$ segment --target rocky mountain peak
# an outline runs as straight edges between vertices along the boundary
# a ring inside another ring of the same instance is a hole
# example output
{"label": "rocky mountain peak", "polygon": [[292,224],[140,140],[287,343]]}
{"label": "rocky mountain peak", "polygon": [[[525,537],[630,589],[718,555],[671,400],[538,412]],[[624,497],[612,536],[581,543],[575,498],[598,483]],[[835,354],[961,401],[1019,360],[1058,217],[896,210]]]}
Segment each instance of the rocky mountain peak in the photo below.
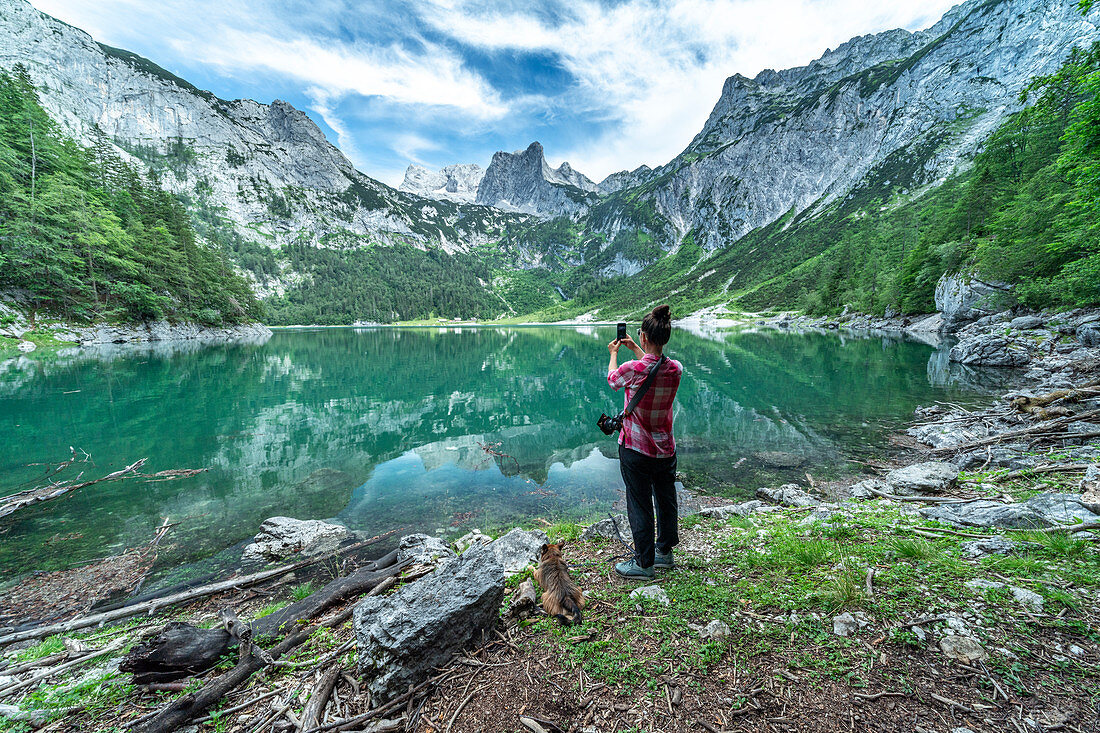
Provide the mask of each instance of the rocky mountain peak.
{"label": "rocky mountain peak", "polygon": [[516,211],[544,216],[574,216],[584,211],[597,188],[596,184],[564,162],[555,170],[546,161],[542,144],[536,140],[525,149],[508,153],[502,151],[495,153],[478,188],[476,202],[510,211]]}

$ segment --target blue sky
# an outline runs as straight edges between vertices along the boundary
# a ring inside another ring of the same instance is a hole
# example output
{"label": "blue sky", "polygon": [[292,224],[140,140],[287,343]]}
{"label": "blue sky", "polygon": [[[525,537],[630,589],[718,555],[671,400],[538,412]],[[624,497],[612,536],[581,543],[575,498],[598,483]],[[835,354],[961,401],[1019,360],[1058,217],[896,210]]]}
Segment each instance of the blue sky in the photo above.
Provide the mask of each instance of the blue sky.
{"label": "blue sky", "polygon": [[37,8],[91,33],[99,41],[144,55],[192,83],[224,98],[283,99],[306,111],[361,171],[396,186],[411,161],[433,167],[470,161],[486,167],[494,151],[525,148],[532,140],[541,140],[552,165],[565,161],[597,181],[613,171],[668,162],[698,133],[728,76],[803,65],[852,37],[894,28],[921,29],[931,25],[954,4],[953,0],[541,0],[490,2],[471,0],[365,0],[280,0],[262,3],[233,0],[31,0]]}

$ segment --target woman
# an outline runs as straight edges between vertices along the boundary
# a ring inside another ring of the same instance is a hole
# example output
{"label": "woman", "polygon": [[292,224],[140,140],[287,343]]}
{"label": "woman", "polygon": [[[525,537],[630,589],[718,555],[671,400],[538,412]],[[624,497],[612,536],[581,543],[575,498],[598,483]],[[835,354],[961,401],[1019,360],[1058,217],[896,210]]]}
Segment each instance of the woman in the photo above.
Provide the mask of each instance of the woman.
{"label": "woman", "polygon": [[[616,564],[615,569],[619,575],[628,578],[652,579],[655,574],[654,568],[673,568],[672,547],[678,543],[677,516],[677,499],[675,486],[676,452],[673,434],[673,402],[681,379],[682,365],[674,359],[664,359],[652,384],[632,413],[625,416],[619,439],[620,466],[626,489],[628,516],[636,555],[629,561]],[[645,317],[639,332],[640,346],[629,337],[609,343],[608,383],[615,390],[626,387],[626,404],[645,380],[650,369],[660,360],[671,333],[670,310],[669,305],[660,305]],[[620,346],[627,346],[638,358],[617,366],[617,353]],[[656,500],[656,538],[654,534],[654,496]]]}

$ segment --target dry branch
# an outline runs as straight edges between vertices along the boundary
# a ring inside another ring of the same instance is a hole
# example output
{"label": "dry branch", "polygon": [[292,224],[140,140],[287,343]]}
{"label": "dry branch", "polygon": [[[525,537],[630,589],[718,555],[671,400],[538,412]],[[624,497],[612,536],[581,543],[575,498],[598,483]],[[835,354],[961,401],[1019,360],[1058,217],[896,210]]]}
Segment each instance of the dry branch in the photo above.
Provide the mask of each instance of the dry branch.
{"label": "dry branch", "polygon": [[[989,445],[1000,443],[1010,439],[1034,436],[1038,434],[1058,433],[1060,428],[1074,422],[1100,417],[1100,409],[1094,409],[1071,416],[1060,418],[1027,428],[1007,432],[966,443],[932,449],[932,453],[957,452],[962,452]],[[1080,437],[1076,435],[1066,437]]]}
{"label": "dry branch", "polygon": [[147,459],[143,458],[138,461],[120,470],[94,480],[78,483],[64,482],[52,483],[5,497],[0,498],[0,517],[6,516],[26,507],[53,499],[97,483],[112,481],[137,475],[135,472],[144,465]]}
{"label": "dry branch", "polygon": [[[245,625],[237,621],[231,610],[227,609],[222,616],[232,616],[226,628],[205,629],[178,622],[170,624],[163,631],[134,648],[120,666],[120,670],[133,673],[136,683],[170,680],[209,669],[240,640],[248,640],[237,630]],[[278,638],[305,619],[315,618],[338,603],[372,589],[388,578],[397,574],[403,566],[396,564],[396,553],[392,553],[379,561],[344,577],[337,578],[308,597],[255,621],[246,631],[254,638]]]}
{"label": "dry branch", "polygon": [[[313,624],[287,637],[269,649],[262,649],[252,642],[241,644],[239,661],[233,669],[215,678],[198,691],[178,698],[132,728],[137,733],[157,733],[176,729],[202,713],[258,671],[268,666],[288,652],[306,641],[318,629],[337,625],[349,618],[354,606],[350,606],[336,616],[324,622]],[[400,571],[402,565],[395,564],[385,569],[373,574],[372,587]]]}
{"label": "dry branch", "polygon": [[342,669],[339,665],[334,664],[324,673],[312,692],[304,709],[298,727],[299,731],[311,729],[320,723],[326,706],[331,696]]}

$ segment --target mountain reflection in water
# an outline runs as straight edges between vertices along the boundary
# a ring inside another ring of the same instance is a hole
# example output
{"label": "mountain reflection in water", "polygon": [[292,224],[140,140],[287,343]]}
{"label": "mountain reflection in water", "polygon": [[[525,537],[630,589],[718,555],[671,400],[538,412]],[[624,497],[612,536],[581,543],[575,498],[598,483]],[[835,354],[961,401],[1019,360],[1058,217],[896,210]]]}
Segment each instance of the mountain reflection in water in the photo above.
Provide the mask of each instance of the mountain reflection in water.
{"label": "mountain reflection in water", "polygon": [[[96,462],[89,474],[100,475],[145,456],[149,473],[172,468],[210,468],[198,476],[177,481],[105,483],[8,519],[0,551],[0,575],[67,566],[145,542],[164,515],[179,523],[160,561],[167,564],[200,559],[252,536],[263,519],[275,515],[314,518],[338,517],[356,529],[377,533],[399,526],[415,529],[490,527],[537,517],[578,519],[599,515],[619,494],[616,444],[594,426],[596,416],[620,409],[623,397],[607,388],[604,371],[613,327],[280,330],[266,343],[204,346],[168,344],[80,351],[50,360],[12,359],[0,366],[0,493],[10,493],[42,473],[40,464],[65,459],[71,445],[88,452]],[[743,330],[705,338],[676,330],[668,351],[686,368],[675,414],[681,468],[690,486],[705,485],[734,497],[812,472],[816,479],[837,472],[849,457],[881,450],[886,433],[908,419],[915,405],[937,399],[959,399],[988,389],[973,372],[959,371],[929,346],[897,339]]]}

